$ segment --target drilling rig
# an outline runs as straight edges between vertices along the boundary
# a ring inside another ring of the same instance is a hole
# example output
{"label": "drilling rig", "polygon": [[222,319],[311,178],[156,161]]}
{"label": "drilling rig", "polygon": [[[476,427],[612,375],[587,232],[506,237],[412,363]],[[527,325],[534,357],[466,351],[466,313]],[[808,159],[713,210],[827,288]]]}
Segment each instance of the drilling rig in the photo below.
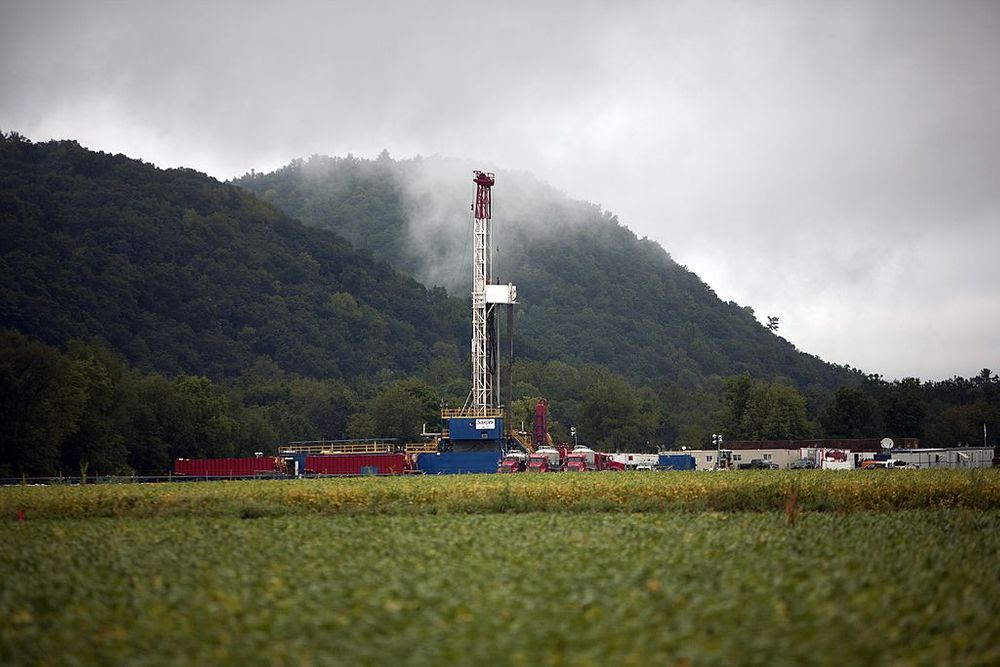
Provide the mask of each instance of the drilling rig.
{"label": "drilling rig", "polygon": [[495,183],[494,173],[473,171],[476,188],[473,205],[473,265],[471,355],[472,379],[470,393],[463,407],[457,409],[443,408],[439,450],[466,451],[505,451],[514,445],[529,449],[531,444],[521,440],[509,425],[512,420],[505,414],[501,394],[500,361],[501,357],[500,316],[506,309],[507,349],[512,356],[513,307],[516,303],[517,293],[514,284],[494,284],[492,232],[492,188]]}

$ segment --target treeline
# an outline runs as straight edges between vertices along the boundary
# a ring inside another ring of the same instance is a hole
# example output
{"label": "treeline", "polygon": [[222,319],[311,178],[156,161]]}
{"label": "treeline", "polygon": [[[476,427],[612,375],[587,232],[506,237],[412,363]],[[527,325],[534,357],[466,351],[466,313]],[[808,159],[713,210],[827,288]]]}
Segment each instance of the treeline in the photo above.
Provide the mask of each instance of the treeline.
{"label": "treeline", "polygon": [[[859,382],[830,390],[814,384],[799,390],[789,378],[770,381],[753,377],[749,374],[709,378],[699,389],[685,390],[667,381],[658,387],[634,386],[620,376],[597,367],[575,367],[559,362],[540,364],[528,362],[515,364],[515,377],[527,379],[515,383],[515,396],[527,392],[552,398],[553,436],[568,441],[568,426],[577,426],[579,439],[606,451],[709,448],[712,434],[720,433],[728,440],[781,440],[785,439],[915,437],[926,447],[1000,445],[1000,377],[987,368],[974,377],[922,382],[916,378],[888,381],[877,375],[863,376]],[[530,401],[520,401],[523,415]]]}
{"label": "treeline", "polygon": [[721,432],[731,439],[742,440],[817,438],[865,438],[890,436],[920,438],[922,446],[939,447],[997,445],[1000,426],[1000,378],[989,369],[983,369],[978,376],[921,383],[920,379],[910,378],[889,382],[876,375],[868,375],[858,386],[843,386],[831,393],[813,398],[813,404],[793,386],[756,380],[745,374],[725,380],[724,409]]}
{"label": "treeline", "polygon": [[175,458],[250,456],[257,452],[274,454],[278,444],[289,441],[342,437],[395,437],[410,441],[417,440],[423,422],[435,427],[441,410],[437,392],[421,379],[382,377],[380,381],[351,385],[339,380],[319,380],[285,372],[271,363],[261,362],[235,381],[220,383],[203,376],[163,374],[136,370],[100,341],[73,341],[62,351],[13,331],[0,331],[0,477],[74,475],[83,470],[96,475],[168,473]]}
{"label": "treeline", "polygon": [[[270,361],[260,360],[239,377],[222,383],[197,375],[167,375],[135,369],[102,341],[71,341],[63,351],[13,331],[0,332],[0,477],[66,475],[165,474],[175,458],[250,456],[257,452],[273,454],[279,444],[296,440],[391,437],[408,442],[419,440],[422,427],[437,428],[441,405],[461,406],[465,394],[464,369],[456,349],[439,349],[436,360],[422,377],[405,377],[386,371],[367,381],[320,380],[287,372]],[[578,441],[606,451],[655,451],[662,448],[708,448],[712,433],[721,432],[728,440],[881,437],[918,437],[924,446],[981,445],[985,426],[988,445],[997,446],[1000,427],[1000,377],[986,369],[974,378],[922,383],[915,379],[890,382],[871,375],[860,385],[808,396],[789,384],[752,379],[748,374],[715,380],[707,390],[679,393],[673,385],[637,387],[603,367],[531,362],[515,363],[512,409],[513,426],[531,431],[535,402],[544,395],[550,402],[550,431],[556,441],[571,442],[570,427],[577,427]]]}

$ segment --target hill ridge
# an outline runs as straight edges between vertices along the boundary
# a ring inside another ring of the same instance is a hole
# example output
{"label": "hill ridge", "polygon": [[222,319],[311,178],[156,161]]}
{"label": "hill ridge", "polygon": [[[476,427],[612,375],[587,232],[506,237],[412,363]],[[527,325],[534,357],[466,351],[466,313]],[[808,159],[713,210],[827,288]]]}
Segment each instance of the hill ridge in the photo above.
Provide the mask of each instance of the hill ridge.
{"label": "hill ridge", "polygon": [[[789,378],[802,387],[814,383],[829,388],[846,382],[854,373],[796,349],[794,345],[764,328],[747,308],[722,300],[695,274],[677,263],[658,242],[639,237],[602,206],[571,199],[527,173],[496,170],[494,214],[501,280],[517,283],[522,303],[517,318],[519,356],[540,361],[551,359],[606,366],[640,383],[676,382],[688,388],[700,386],[706,378],[748,372],[761,378]],[[377,159],[312,155],[269,173],[249,174],[233,181],[311,226],[334,230],[426,284],[438,284],[464,297],[471,253],[468,213],[473,163],[453,158],[413,158],[395,161],[384,151]]]}

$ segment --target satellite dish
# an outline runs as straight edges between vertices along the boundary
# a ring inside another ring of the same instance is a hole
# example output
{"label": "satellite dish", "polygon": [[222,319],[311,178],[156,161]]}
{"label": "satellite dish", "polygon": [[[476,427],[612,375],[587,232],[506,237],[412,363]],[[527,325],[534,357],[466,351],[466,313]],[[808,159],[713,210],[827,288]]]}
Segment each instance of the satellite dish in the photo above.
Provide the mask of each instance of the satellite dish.
{"label": "satellite dish", "polygon": [[888,450],[893,448],[894,444],[893,440],[890,438],[883,438],[880,442],[881,447]]}

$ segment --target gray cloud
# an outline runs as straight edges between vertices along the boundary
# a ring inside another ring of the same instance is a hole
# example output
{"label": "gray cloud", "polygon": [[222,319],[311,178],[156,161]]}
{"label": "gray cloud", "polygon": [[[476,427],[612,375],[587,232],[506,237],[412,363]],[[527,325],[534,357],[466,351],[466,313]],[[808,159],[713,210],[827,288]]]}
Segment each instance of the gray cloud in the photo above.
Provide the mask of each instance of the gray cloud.
{"label": "gray cloud", "polygon": [[720,296],[782,318],[782,334],[808,352],[891,376],[942,377],[997,366],[1000,337],[1000,122],[1000,4],[987,2],[727,3],[679,2],[570,3],[348,2],[8,2],[0,10],[0,128],[18,130],[34,139],[75,138],[91,148],[130,154],[164,166],[187,165],[224,178],[316,153],[372,155],[387,147],[397,158],[417,154],[454,155],[533,172],[559,189],[611,209],[638,234],[653,238],[716,289]]}

